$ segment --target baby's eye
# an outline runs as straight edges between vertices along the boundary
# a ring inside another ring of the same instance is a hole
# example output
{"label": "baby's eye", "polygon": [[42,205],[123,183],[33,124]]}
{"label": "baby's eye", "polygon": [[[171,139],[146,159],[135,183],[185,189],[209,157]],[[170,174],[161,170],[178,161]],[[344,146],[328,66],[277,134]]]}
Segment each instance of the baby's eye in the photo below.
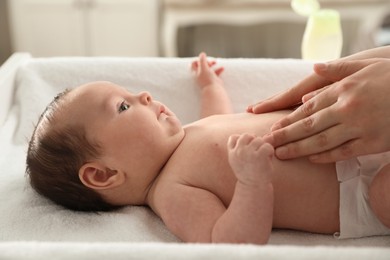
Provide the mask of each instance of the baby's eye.
{"label": "baby's eye", "polygon": [[128,104],[124,101],[120,104],[120,105],[118,109],[119,114],[120,113],[124,111],[129,109],[130,105]]}

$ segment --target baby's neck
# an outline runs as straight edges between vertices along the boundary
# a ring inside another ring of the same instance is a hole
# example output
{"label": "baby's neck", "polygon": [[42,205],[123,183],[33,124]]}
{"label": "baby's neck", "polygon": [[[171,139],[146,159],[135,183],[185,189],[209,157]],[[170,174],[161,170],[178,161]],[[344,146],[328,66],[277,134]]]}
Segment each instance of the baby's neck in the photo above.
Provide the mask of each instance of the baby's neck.
{"label": "baby's neck", "polygon": [[155,203],[154,197],[156,196],[156,191],[161,180],[162,174],[164,171],[166,166],[172,157],[178,149],[182,143],[185,137],[185,133],[182,138],[177,144],[177,145],[173,151],[167,156],[165,161],[159,165],[161,166],[156,172],[154,180],[151,182],[148,188],[145,196],[144,205],[146,205],[152,208],[153,209],[155,209],[154,205]]}

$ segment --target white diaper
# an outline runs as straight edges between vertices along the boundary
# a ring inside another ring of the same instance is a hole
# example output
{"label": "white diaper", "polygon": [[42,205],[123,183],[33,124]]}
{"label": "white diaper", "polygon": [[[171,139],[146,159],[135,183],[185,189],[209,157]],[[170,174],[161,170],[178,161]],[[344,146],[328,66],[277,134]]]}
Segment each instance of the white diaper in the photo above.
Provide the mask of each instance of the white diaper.
{"label": "white diaper", "polygon": [[376,216],[369,205],[369,187],[371,182],[381,168],[390,163],[390,152],[385,153],[363,156],[336,163],[337,174],[340,185],[340,208],[339,212],[340,216],[340,232],[335,233],[334,236],[341,239],[348,238],[354,238],[378,235],[390,235],[390,229],[383,225]]}

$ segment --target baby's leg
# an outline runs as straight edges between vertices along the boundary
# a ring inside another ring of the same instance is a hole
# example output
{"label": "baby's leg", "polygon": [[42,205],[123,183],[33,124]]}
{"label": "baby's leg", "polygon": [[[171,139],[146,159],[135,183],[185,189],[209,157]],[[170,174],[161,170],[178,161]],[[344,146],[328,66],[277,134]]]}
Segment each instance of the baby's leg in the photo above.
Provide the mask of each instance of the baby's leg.
{"label": "baby's leg", "polygon": [[231,135],[228,141],[228,155],[230,165],[239,181],[248,185],[255,185],[269,183],[271,182],[273,171],[273,164],[272,164],[274,152],[274,148],[268,143],[264,142],[262,138],[247,134],[243,134],[241,135]]}
{"label": "baby's leg", "polygon": [[369,198],[370,204],[373,210],[381,222],[390,229],[390,163],[384,166],[374,178],[369,188]]}

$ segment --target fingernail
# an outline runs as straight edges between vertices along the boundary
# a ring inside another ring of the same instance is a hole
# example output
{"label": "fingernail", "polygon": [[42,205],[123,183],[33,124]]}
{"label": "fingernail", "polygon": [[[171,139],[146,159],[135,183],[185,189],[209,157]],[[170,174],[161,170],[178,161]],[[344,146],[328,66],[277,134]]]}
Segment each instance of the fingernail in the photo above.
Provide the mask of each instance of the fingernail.
{"label": "fingernail", "polygon": [[253,105],[249,105],[246,110],[248,112],[253,112]]}
{"label": "fingernail", "polygon": [[317,70],[326,70],[327,66],[327,64],[325,63],[318,63],[314,64],[314,65]]}
{"label": "fingernail", "polygon": [[321,158],[320,157],[319,155],[311,155],[310,157],[309,155],[309,160],[313,162],[317,161]]}

